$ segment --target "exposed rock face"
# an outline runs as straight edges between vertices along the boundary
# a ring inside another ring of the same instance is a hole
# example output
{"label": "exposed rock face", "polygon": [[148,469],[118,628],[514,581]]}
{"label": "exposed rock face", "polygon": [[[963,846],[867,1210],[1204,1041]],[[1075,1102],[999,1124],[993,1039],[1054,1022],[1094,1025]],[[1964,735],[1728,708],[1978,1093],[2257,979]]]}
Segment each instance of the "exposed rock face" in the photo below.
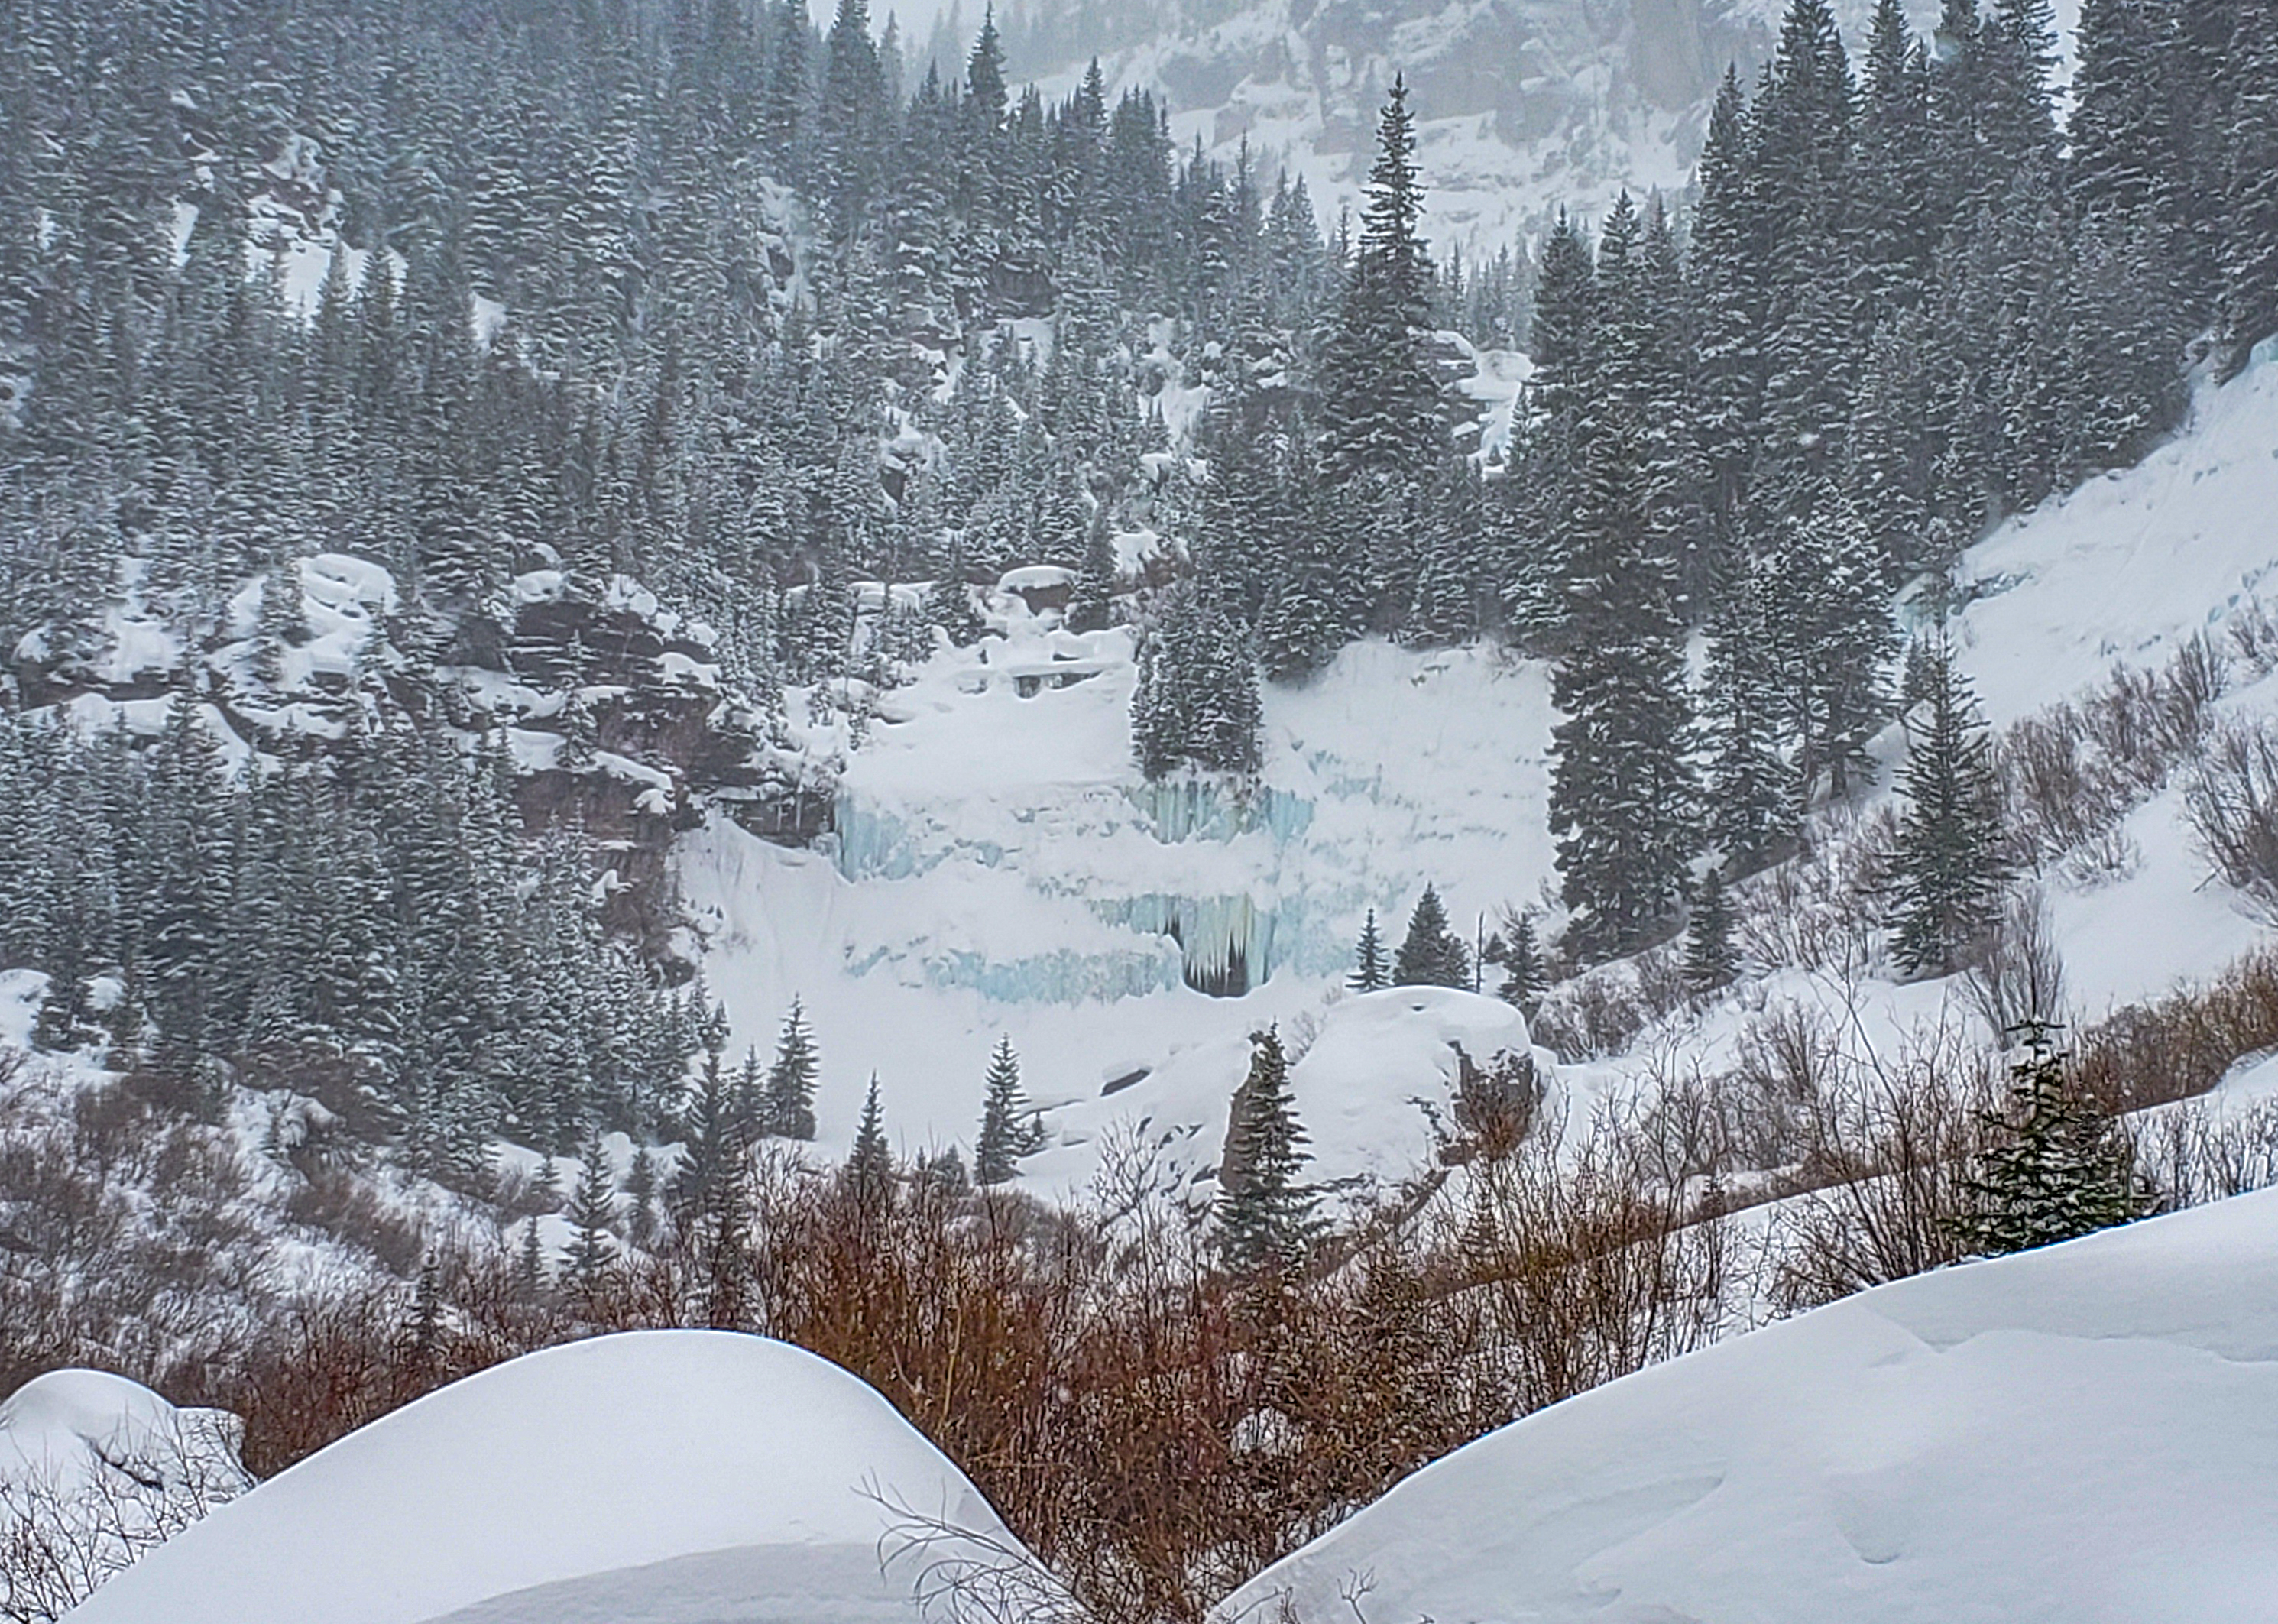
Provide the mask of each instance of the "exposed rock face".
{"label": "exposed rock face", "polygon": [[[1729,64],[1749,80],[1772,51],[1784,0],[1255,0],[1026,2],[1000,11],[1014,72],[1058,88],[1097,52],[1112,81],[1151,87],[1167,96],[1181,143],[1197,136],[1226,160],[1246,138],[1254,161],[1269,175],[1283,164],[1303,173],[1326,214],[1356,202],[1372,153],[1376,113],[1395,74],[1404,75],[1421,125],[1419,149],[1433,211],[1427,224],[1442,242],[1495,247],[1540,227],[1560,203],[1594,216],[1620,188],[1682,190],[1696,159],[1716,86]],[[1866,0],[1837,0],[1838,18],[1855,40],[1870,8]],[[1920,22],[1937,6],[1911,4]]]}

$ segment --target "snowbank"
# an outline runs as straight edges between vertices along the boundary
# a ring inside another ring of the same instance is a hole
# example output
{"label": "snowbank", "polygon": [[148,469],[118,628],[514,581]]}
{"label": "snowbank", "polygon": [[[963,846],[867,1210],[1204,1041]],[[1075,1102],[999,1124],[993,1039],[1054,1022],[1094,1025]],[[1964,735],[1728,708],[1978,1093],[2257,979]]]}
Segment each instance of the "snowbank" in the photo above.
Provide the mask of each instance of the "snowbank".
{"label": "snowbank", "polygon": [[[1292,1095],[1315,1159],[1306,1176],[1325,1184],[1401,1178],[1433,1163],[1435,1148],[1428,1109],[1449,1122],[1462,1056],[1486,1070],[1501,1053],[1531,1053],[1527,1028],[1521,1012],[1499,1000],[1438,987],[1403,987],[1348,998],[1327,1006],[1314,1030],[1310,1020],[1282,1026],[1283,1042],[1298,1056],[1288,1073]],[[1069,1107],[1059,1115],[1062,1129],[1079,1145],[1038,1156],[1028,1166],[1028,1176],[1050,1186],[1082,1159],[1118,1119],[1138,1118],[1152,1129],[1169,1182],[1181,1188],[1209,1184],[1221,1161],[1232,1096],[1247,1073],[1252,1050],[1246,1032],[1227,1031],[1175,1053],[1164,1066],[1100,1099]],[[1548,1076],[1552,1056],[1536,1055],[1539,1075]]]}
{"label": "snowbank", "polygon": [[[340,1441],[198,1524],[108,1586],[71,1616],[73,1624],[417,1624],[540,1586],[637,1596],[665,1608],[676,1574],[737,1574],[747,1611],[707,1617],[887,1618],[907,1613],[910,1577],[880,1574],[878,1546],[895,1518],[878,1499],[996,1538],[1006,1537],[980,1494],[875,1392],[837,1367],[783,1344],[725,1333],[673,1331],[614,1336],[536,1353],[455,1383]],[[629,1600],[623,1613],[578,1613],[555,1590],[545,1619],[642,1616]],[[659,1566],[645,1580],[622,1571]],[[720,1552],[709,1566],[684,1560]]]}
{"label": "snowbank", "polygon": [[2278,1192],[2273,1191],[2036,1252],[1900,1283],[1632,1376],[1525,1420],[1422,1471],[1380,1502],[1256,1579],[1226,1605],[1227,1618],[1284,1595],[1308,1621],[1349,1616],[1343,1593],[1366,1583],[1361,1610],[1372,1620],[1728,1620],[2116,1624],[2267,1618],[2278,1591]]}
{"label": "snowbank", "polygon": [[65,1369],[45,1374],[21,1386],[0,1407],[0,1536],[4,1536],[11,1514],[31,1516],[45,1538],[59,1538],[80,1552],[81,1571],[91,1574],[125,1567],[146,1549],[253,1486],[238,1459],[242,1423],[224,1411],[177,1407],[134,1381],[90,1369]]}

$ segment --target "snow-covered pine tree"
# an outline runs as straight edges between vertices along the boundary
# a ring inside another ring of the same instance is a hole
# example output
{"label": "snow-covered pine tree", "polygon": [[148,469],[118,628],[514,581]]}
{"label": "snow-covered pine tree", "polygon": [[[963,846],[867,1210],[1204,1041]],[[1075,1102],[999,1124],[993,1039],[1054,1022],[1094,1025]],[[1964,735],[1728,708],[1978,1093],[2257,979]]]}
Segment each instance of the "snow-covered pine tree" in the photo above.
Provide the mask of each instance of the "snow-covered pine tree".
{"label": "snow-covered pine tree", "polygon": [[1284,1053],[1276,1030],[1254,1034],[1250,1070],[1233,1098],[1226,1147],[1219,1171],[1216,1218],[1220,1253],[1229,1268],[1243,1273],[1289,1271],[1302,1266],[1320,1230],[1318,1192],[1303,1181],[1308,1138],[1296,1117]]}
{"label": "snow-covered pine tree", "polygon": [[1649,425],[1654,331],[1636,212],[1625,195],[1608,220],[1599,255],[1597,313],[1588,346],[1590,386],[1574,422],[1575,504],[1563,570],[1567,651],[1554,677],[1554,701],[1567,718],[1554,729],[1551,823],[1558,846],[1564,899],[1576,914],[1571,938],[1586,952],[1612,955],[1635,948],[1680,899],[1696,841],[1697,788],[1691,764],[1693,720],[1670,562],[1655,542],[1647,497],[1655,482]]}
{"label": "snow-covered pine tree", "polygon": [[770,1137],[812,1141],[816,1132],[814,1102],[820,1060],[812,1032],[806,1023],[801,1000],[796,997],[780,1031],[776,1053],[768,1073],[762,1115],[763,1131]]}
{"label": "snow-covered pine tree", "polygon": [[1992,768],[1990,743],[1967,678],[1954,669],[1950,647],[1941,640],[1930,651],[1923,668],[1924,697],[1910,731],[1910,748],[1900,786],[1909,803],[1900,826],[1894,864],[1895,950],[1900,963],[1912,973],[1951,974],[1991,921],[2007,876],[1999,786]]}
{"label": "snow-covered pine tree", "polygon": [[1470,991],[1473,982],[1469,951],[1463,940],[1450,929],[1443,905],[1433,885],[1427,885],[1413,910],[1405,938],[1394,959],[1392,985],[1432,985]]}
{"label": "snow-covered pine tree", "polygon": [[613,1231],[616,1222],[616,1192],[608,1157],[598,1132],[589,1131],[577,1148],[581,1168],[567,1215],[573,1237],[566,1260],[567,1276],[578,1301],[590,1306],[597,1300],[617,1251]]}
{"label": "snow-covered pine tree", "polygon": [[1506,929],[1498,935],[1502,948],[1499,959],[1504,973],[1497,996],[1532,1017],[1550,984],[1550,971],[1532,910],[1518,912],[1514,919],[1506,913]]}
{"label": "snow-covered pine tree", "polygon": [[1703,720],[1709,757],[1707,772],[1708,836],[1736,873],[1759,868],[1792,837],[1802,797],[1793,787],[1793,771],[1781,751],[1778,720],[1784,706],[1777,655],[1777,633],[1769,614],[1770,562],[1739,558],[1720,593],[1711,624]]}
{"label": "snow-covered pine tree", "polygon": [[975,1146],[973,1176],[975,1183],[985,1187],[1006,1183],[1018,1175],[1018,1159],[1041,1147],[1032,1115],[1022,1092],[1019,1061],[1006,1033],[992,1053],[984,1082],[983,1110]]}
{"label": "snow-covered pine tree", "polygon": [[1159,778],[1182,766],[1247,774],[1259,767],[1261,706],[1248,640],[1229,616],[1201,592],[1189,586],[1169,594],[1158,624],[1142,645],[1132,714],[1134,751],[1146,777]]}
{"label": "snow-covered pine tree", "polygon": [[1102,503],[1089,523],[1067,615],[1068,628],[1081,632],[1095,632],[1107,628],[1117,578],[1117,566],[1107,503]]}
{"label": "snow-covered pine tree", "polygon": [[2278,10],[2267,0],[2252,0],[2236,6],[2228,73],[2233,90],[2227,130],[2228,180],[2221,225],[2221,324],[2228,345],[2229,371],[2243,369],[2254,346],[2278,333]]}
{"label": "snow-covered pine tree", "polygon": [[1389,984],[1390,969],[1379,929],[1375,909],[1372,907],[1366,912],[1363,929],[1357,946],[1355,968],[1349,980],[1349,986],[1356,992],[1365,992],[1381,990]]}
{"label": "snow-covered pine tree", "polygon": [[[1441,388],[1423,351],[1423,339],[1430,322],[1431,264],[1418,229],[1423,207],[1414,154],[1414,122],[1403,79],[1396,78],[1380,117],[1377,157],[1369,175],[1358,249],[1347,276],[1342,305],[1321,366],[1322,398],[1319,414],[1323,477],[1349,497],[1351,514],[1372,517],[1392,503],[1411,509],[1446,453],[1448,436]],[[1386,578],[1413,571],[1412,552],[1388,559],[1381,555],[1387,539],[1401,540],[1404,532],[1367,523],[1349,530],[1349,550],[1377,553],[1365,589],[1373,600],[1384,588]],[[1368,606],[1346,606],[1365,619]],[[1404,591],[1394,608],[1408,607]]]}
{"label": "snow-covered pine tree", "polygon": [[2157,1203],[2124,1129],[2077,1090],[2067,1075],[2066,1057],[2054,1047],[2052,1024],[2035,1017],[2017,1030],[2023,1052],[2012,1069],[2007,1105],[1988,1114],[1982,1122],[1991,1143],[1976,1158],[1963,1182],[1968,1209],[1955,1225],[1957,1238],[1975,1255],[1996,1256],[2060,1242],[2148,1216]]}

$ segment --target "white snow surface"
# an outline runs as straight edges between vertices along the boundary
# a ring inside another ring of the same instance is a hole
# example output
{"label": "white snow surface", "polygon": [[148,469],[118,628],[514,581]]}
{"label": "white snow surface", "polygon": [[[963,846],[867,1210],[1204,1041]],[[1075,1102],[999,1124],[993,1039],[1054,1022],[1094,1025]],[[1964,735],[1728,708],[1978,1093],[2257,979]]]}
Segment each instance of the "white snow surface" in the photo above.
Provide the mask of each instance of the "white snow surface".
{"label": "white snow surface", "polygon": [[2196,632],[2219,633],[2231,616],[2278,590],[2278,366],[2264,362],[2222,388],[2202,390],[2190,426],[2135,468],[2109,474],[2010,522],[1967,555],[1961,578],[1964,595],[1976,599],[1960,619],[1966,661],[1990,719],[1999,725],[2068,697],[2116,663],[2159,667]]}
{"label": "white snow surface", "polygon": [[2278,1191],[2246,1197],[2009,1259],[1966,1266],[1890,1285],[1634,1375],[1529,1417],[1433,1465],[1230,1597],[1222,1616],[1272,1618],[1285,1595],[1303,1620],[1350,1617],[1349,1592],[1369,1620],[1673,1624],[1679,1620],[1869,1623],[2238,1624],[2278,1614]]}
{"label": "white snow surface", "polygon": [[[481,1618],[672,1617],[678,1577],[721,1589],[722,1571],[737,1577],[731,1609],[699,1615],[718,1624],[779,1618],[883,1619],[909,1615],[909,1578],[880,1573],[879,1546],[902,1507],[994,1539],[1010,1539],[977,1490],[873,1390],[837,1367],[788,1344],[728,1333],[661,1330],[604,1337],[534,1353],[456,1383],[340,1440],[198,1523],[108,1585],[71,1615],[72,1624],[417,1624],[485,1604]],[[577,1610],[614,1592],[623,1612]],[[509,1605],[501,1597],[554,1586]]]}
{"label": "white snow surface", "polygon": [[50,1500],[57,1514],[122,1564],[132,1553],[118,1545],[119,1534],[138,1541],[157,1536],[252,1486],[236,1454],[243,1429],[236,1416],[210,1408],[178,1408],[141,1384],[106,1372],[77,1368],[51,1371],[21,1385],[0,1406],[0,1484]]}

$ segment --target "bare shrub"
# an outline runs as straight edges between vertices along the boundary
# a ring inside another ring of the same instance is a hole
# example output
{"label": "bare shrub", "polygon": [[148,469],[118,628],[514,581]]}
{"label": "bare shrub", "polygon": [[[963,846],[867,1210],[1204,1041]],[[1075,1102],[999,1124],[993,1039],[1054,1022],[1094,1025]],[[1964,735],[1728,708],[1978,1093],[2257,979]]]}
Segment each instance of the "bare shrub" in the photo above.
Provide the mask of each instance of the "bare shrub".
{"label": "bare shrub", "polygon": [[2037,888],[2027,887],[2011,894],[1983,938],[1973,946],[1961,983],[1969,1002],[1996,1035],[2007,1033],[2030,1018],[2057,1022],[2064,1007],[2064,964],[2044,898]]}
{"label": "bare shrub", "polygon": [[1494,1159],[1512,1155],[1533,1126],[1542,1102],[1542,1084],[1531,1053],[1501,1053],[1482,1069],[1457,1047],[1458,1073],[1454,1091],[1453,1116],[1462,1140],[1442,1150],[1442,1161],[1465,1161],[1477,1154]]}
{"label": "bare shrub", "polygon": [[2234,649],[2257,679],[2267,677],[2278,669],[2278,619],[2256,599],[2233,617],[2227,629]]}
{"label": "bare shrub", "polygon": [[2151,1179],[2164,1209],[2175,1210],[2278,1185],[2278,1104],[2265,1103],[2238,1115],[2219,1115],[2195,1100],[2126,1119],[2139,1168]]}
{"label": "bare shrub", "polygon": [[164,1428],[89,1446],[90,1460],[24,1462],[24,1470],[0,1475],[0,1620],[7,1624],[55,1624],[116,1574],[252,1484],[232,1450],[226,1418],[185,1414]]}
{"label": "bare shrub", "polygon": [[1981,1116],[1996,1097],[1991,1058],[1967,1044],[1955,1026],[1943,1023],[1910,1039],[1892,1061],[1873,1056],[1848,1059],[1822,1090],[1810,1122],[1810,1141],[1798,1180],[1805,1188],[1783,1211],[1782,1242],[1771,1284],[1774,1299],[1790,1309],[1811,1306],[1958,1260],[1955,1222],[1968,1207],[1962,1176],[1983,1139]]}
{"label": "bare shrub", "polygon": [[1487,1346],[1509,1365],[1502,1377],[1515,1413],[1526,1413],[1705,1344],[1723,1319],[1727,1237],[1720,1223],[1697,1221],[1684,1188],[1656,1178],[1646,1137],[1635,1132],[1637,1105],[1616,1105],[1593,1122],[1577,1144],[1560,1147],[1561,1134],[1537,1134],[1513,1158],[1480,1165],[1460,1247],[1476,1294],[1487,1308]]}
{"label": "bare shrub", "polygon": [[289,1222],[303,1224],[370,1252],[391,1274],[405,1277],[418,1269],[427,1245],[419,1222],[385,1200],[370,1180],[342,1169],[321,1168],[287,1192],[281,1210]]}
{"label": "bare shrub", "polygon": [[1625,1052],[1653,1018],[1653,1011],[1635,990],[1622,965],[1605,967],[1558,985],[1542,998],[1530,1025],[1533,1036],[1567,1061],[1600,1058]]}
{"label": "bare shrub", "polygon": [[2218,872],[2228,883],[2269,906],[2278,906],[2278,724],[2267,721],[2233,723],[2216,729],[2185,789],[2185,810],[2194,831]]}
{"label": "bare shrub", "polygon": [[2109,1113],[2121,1114],[2202,1095],[2211,1090],[2243,1058],[2278,1047],[2278,954],[2266,948],[2238,961],[2213,984],[2122,1010],[2084,1032],[2075,1046],[2075,1072],[2083,1089]]}
{"label": "bare shrub", "polygon": [[1892,806],[1880,804],[1870,808],[1840,808],[1824,815],[1798,856],[1732,890],[1737,941],[1747,961],[1769,967],[1790,966],[1838,975],[1852,973],[1870,961],[1886,913],[1885,854],[1895,846],[1896,816]]}

